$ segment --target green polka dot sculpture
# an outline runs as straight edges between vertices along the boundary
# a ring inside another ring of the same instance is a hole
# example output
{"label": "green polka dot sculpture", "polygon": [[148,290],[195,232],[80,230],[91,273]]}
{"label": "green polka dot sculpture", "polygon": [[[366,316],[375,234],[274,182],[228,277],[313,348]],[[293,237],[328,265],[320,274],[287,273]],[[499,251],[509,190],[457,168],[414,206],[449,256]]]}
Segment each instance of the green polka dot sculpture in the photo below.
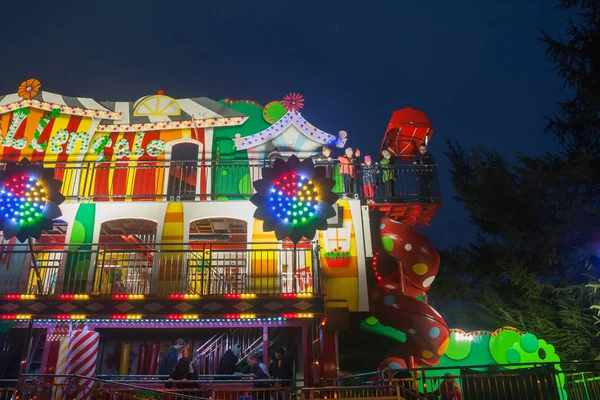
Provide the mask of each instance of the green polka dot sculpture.
{"label": "green polka dot sculpture", "polygon": [[[457,376],[461,374],[461,368],[466,367],[475,370],[486,371],[489,365],[498,365],[501,370],[511,370],[527,368],[531,368],[537,364],[548,362],[559,363],[560,359],[552,345],[530,333],[523,333],[512,327],[504,327],[493,332],[481,331],[466,333],[457,329],[452,329],[448,346],[436,369],[426,372],[429,377],[442,377],[446,374],[450,373]],[[567,395],[563,388],[565,383],[565,379],[560,367],[556,364],[557,373],[556,378],[560,399],[567,400]],[[434,390],[438,387],[434,385],[430,390]]]}
{"label": "green polka dot sculpture", "polygon": [[5,239],[17,238],[21,243],[31,238],[39,239],[43,230],[51,230],[53,226],[53,220],[62,215],[59,205],[64,202],[65,198],[59,191],[62,185],[61,181],[54,179],[54,169],[48,169],[37,163],[30,163],[26,158],[19,163],[9,163],[4,170],[0,171],[0,227]]}

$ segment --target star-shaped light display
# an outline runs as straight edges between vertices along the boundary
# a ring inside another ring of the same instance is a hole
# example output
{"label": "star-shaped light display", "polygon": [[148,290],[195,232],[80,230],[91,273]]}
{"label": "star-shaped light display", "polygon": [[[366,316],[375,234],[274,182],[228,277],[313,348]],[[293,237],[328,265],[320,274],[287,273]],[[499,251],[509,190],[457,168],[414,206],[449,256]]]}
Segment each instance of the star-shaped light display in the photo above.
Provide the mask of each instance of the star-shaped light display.
{"label": "star-shaped light display", "polygon": [[59,205],[66,199],[59,191],[62,185],[61,181],[54,179],[54,171],[36,163],[30,163],[26,158],[19,163],[11,163],[7,165],[5,170],[0,171],[0,228],[6,240],[16,236],[19,241],[23,242],[30,238],[40,238],[43,230],[51,230],[53,226],[53,220],[62,215]]}
{"label": "star-shaped light display", "polygon": [[296,156],[291,156],[287,162],[281,159],[276,159],[271,167],[262,168],[262,179],[254,181],[255,192],[250,201],[257,206],[254,217],[264,221],[264,232],[274,231],[278,241],[288,237],[292,242],[297,243],[303,237],[310,240],[314,238],[317,230],[327,230],[327,220],[335,216],[336,212],[333,207],[339,196],[332,192],[334,180],[326,177],[325,167],[315,167],[312,159],[299,160]]}

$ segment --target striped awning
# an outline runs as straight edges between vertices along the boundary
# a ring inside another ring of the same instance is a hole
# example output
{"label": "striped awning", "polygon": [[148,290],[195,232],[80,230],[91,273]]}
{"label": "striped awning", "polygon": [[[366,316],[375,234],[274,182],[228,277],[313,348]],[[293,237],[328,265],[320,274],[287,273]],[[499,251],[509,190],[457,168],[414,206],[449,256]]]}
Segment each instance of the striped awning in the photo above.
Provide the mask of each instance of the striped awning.
{"label": "striped awning", "polygon": [[181,111],[179,115],[139,116],[134,116],[134,111],[139,102],[103,102],[102,105],[109,109],[116,111],[122,114],[121,120],[102,120],[101,125],[112,124],[140,124],[162,122],[184,121],[199,120],[221,118],[242,118],[247,116],[225,105],[205,97],[198,98],[176,99]]}
{"label": "striped awning", "polygon": [[42,91],[30,99],[22,99],[17,93],[0,96],[0,114],[11,112],[17,109],[31,107],[50,111],[57,108],[63,113],[101,119],[97,131],[114,132],[139,131],[190,128],[206,128],[241,125],[247,120],[247,116],[225,105],[206,97],[175,99],[165,96],[175,102],[179,108],[179,112],[175,114],[134,115],[136,107],[143,98],[135,102],[99,102],[90,98],[70,97],[48,92]]}
{"label": "striped awning", "polygon": [[40,91],[37,95],[30,99],[22,99],[17,93],[0,96],[0,114],[10,112],[20,108],[24,108],[31,107],[50,111],[57,108],[61,110],[62,113],[92,117],[92,118],[121,119],[122,115],[94,100],[90,98],[74,97],[64,96],[50,92]]}

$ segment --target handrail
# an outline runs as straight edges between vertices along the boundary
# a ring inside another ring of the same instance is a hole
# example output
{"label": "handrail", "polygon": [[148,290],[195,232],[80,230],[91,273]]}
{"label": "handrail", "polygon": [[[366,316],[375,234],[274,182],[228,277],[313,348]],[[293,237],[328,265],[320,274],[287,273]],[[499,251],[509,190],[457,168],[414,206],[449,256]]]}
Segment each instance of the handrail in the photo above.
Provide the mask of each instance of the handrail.
{"label": "handrail", "polygon": [[[271,165],[271,160],[248,159],[244,160],[139,160],[135,161],[121,160],[103,162],[93,161],[75,162],[71,161],[46,163],[43,165],[54,169],[55,177],[63,182],[61,191],[67,201],[76,202],[133,201],[197,201],[246,200],[255,193],[252,183],[261,177],[261,168]],[[395,163],[383,166],[377,164],[367,167],[357,163],[354,178],[347,182],[339,175],[340,169],[338,159],[327,162],[317,161],[316,165],[328,167],[328,172],[336,181],[333,192],[358,198],[367,202],[441,203],[441,194],[437,177],[437,165],[424,166],[407,163]]]}
{"label": "handrail", "polygon": [[[207,165],[207,163],[224,164],[247,164],[251,163],[260,164],[260,166],[265,166],[273,163],[274,159],[243,158],[237,159],[195,159],[173,160],[162,160],[158,159],[152,160],[117,160],[97,161],[93,160],[79,161],[68,160],[62,161],[43,161],[42,164],[47,165],[60,165],[68,166],[72,165],[79,166],[85,164],[100,165],[105,166],[108,164],[125,164],[130,167],[133,164],[139,164],[166,163],[170,164],[185,163],[195,163]],[[322,161],[313,157],[315,164],[319,166],[324,165],[339,165],[340,163],[337,157],[332,157],[331,161]],[[398,162],[393,162],[390,166],[402,166],[413,167],[424,166],[421,164],[412,164],[412,162],[398,160]],[[0,162],[0,168],[8,164],[13,162]],[[438,167],[438,164],[429,164],[430,167]],[[375,165],[379,162],[375,160]],[[357,164],[363,164],[361,161]]]}
{"label": "handrail", "polygon": [[[285,269],[294,250],[279,241],[229,243],[226,247],[216,243],[146,243],[143,249],[136,243],[36,243],[33,247],[38,269],[47,271],[40,280],[32,271],[31,252],[27,245],[6,243],[0,244],[0,262],[17,266],[25,274],[14,274],[15,268],[0,268],[0,294],[24,293],[37,295],[82,294],[106,295],[127,294],[155,295],[170,294],[197,294],[203,296],[252,293],[265,294],[297,292],[306,293],[320,293],[318,259],[319,255],[311,251],[316,248],[316,242],[309,242],[307,248],[297,249],[299,253],[305,255],[306,266],[312,266],[312,272],[300,273],[292,278]],[[202,256],[210,251],[211,257]]]}
{"label": "handrail", "polygon": [[[198,398],[186,396],[184,392],[211,393],[214,399],[216,394],[235,393],[237,397],[252,394],[266,395],[281,391],[304,398],[357,398],[414,399],[425,400],[440,395],[440,383],[449,367],[417,368],[411,378],[399,379],[386,379],[380,371],[374,372],[380,379],[364,384],[352,384],[345,386],[302,387],[298,385],[282,388],[273,387],[263,388],[255,387],[260,383],[272,383],[290,380],[272,379],[253,379],[248,375],[202,375],[196,380],[185,382],[199,384],[199,389],[182,389],[169,390],[146,385],[165,385],[164,376],[120,376],[106,375],[94,377],[84,377],[73,375],[23,375],[24,380],[37,380],[40,386],[45,385],[54,377],[68,377],[92,381],[105,385],[100,389],[107,393],[113,387],[164,394],[176,392],[179,398]],[[496,364],[456,366],[449,368],[462,370],[454,377],[465,398],[500,398],[513,399],[532,398],[578,398],[577,395],[585,394],[586,398],[600,398],[600,387],[597,383],[600,373],[594,362],[567,361],[563,362],[535,362],[523,364]],[[462,373],[463,369],[473,371],[485,366],[496,368],[492,371],[480,371],[476,374]],[[543,365],[556,367],[562,365],[562,369],[532,369],[530,373],[525,373],[529,367],[538,367]],[[521,370],[497,368],[521,366]],[[364,372],[353,377],[364,377],[372,374]],[[65,386],[74,385],[78,382],[66,381]],[[27,388],[30,395],[35,393],[35,388]],[[431,369],[445,370],[436,375]],[[302,382],[302,379],[291,379],[295,382]]]}
{"label": "handrail", "polygon": [[[126,388],[131,389],[142,391],[151,392],[155,394],[162,395],[166,392],[171,392],[168,390],[158,390],[141,386],[134,385],[130,384],[126,384],[116,381],[110,381],[104,380],[94,377],[90,377],[78,375],[32,375],[28,374],[26,375],[22,375],[22,379],[34,378],[38,376],[49,377],[53,377],[66,378],[68,383],[69,378],[75,378],[81,380],[87,380],[107,385],[114,385]],[[179,397],[186,399],[197,399],[200,397],[194,396],[190,396],[182,394],[178,394],[178,398]],[[209,398],[202,398],[207,400]]]}
{"label": "handrail", "polygon": [[248,356],[254,351],[262,346],[262,334],[260,338],[255,339],[252,343],[248,345],[248,349],[242,357],[240,357],[240,358],[236,364],[237,365],[238,365],[248,358]]}
{"label": "handrail", "polygon": [[[561,369],[565,365],[592,365],[597,363],[594,361],[562,361],[558,362],[542,362],[520,363],[494,364],[482,364],[459,366],[453,368],[483,369],[488,368],[510,368],[508,369],[502,370],[502,372],[510,372],[512,368],[518,369],[535,367],[552,366],[560,365]],[[451,367],[445,366],[431,366],[433,367],[421,368],[409,368],[398,370],[385,369],[384,371],[396,372],[403,371],[409,372],[432,371],[441,370],[446,371]],[[366,372],[357,374],[347,375],[339,377],[339,380],[343,380],[369,376],[374,376],[383,370],[376,370],[374,371]],[[560,372],[568,372],[569,370],[565,371],[564,368]]]}
{"label": "handrail", "polygon": [[427,397],[422,396],[418,393],[414,391],[407,389],[397,385],[370,385],[366,386],[328,386],[305,388],[301,388],[300,393],[321,392],[339,391],[342,390],[346,391],[355,390],[380,390],[399,389],[402,394],[404,395],[408,393],[411,397],[409,398],[412,400],[427,400]]}
{"label": "handrail", "polygon": [[[44,243],[36,242],[34,246],[41,246],[56,247],[64,245],[77,247],[82,246],[109,246],[113,245],[135,247],[142,245],[165,246],[187,246],[185,245],[204,247],[211,247],[215,245],[229,244],[234,245],[277,245],[288,244],[285,242],[277,242],[270,241],[266,242],[229,242],[225,243],[221,242],[208,242],[204,243],[190,242],[170,243],[172,242],[134,243],[125,242],[119,243],[101,243],[97,242],[91,243],[64,243],[59,244],[55,243]],[[27,243],[15,243],[17,244],[0,243],[0,246],[15,247],[27,246]],[[244,249],[237,249],[219,248],[218,251],[229,251],[252,250],[252,248]],[[259,248],[254,250],[264,251],[271,250],[292,250],[290,249],[275,248],[273,249],[263,249]],[[144,252],[156,250],[166,251],[171,249],[143,249]],[[316,241],[310,241],[309,244],[316,244]],[[309,250],[307,249],[298,249],[301,250]]]}

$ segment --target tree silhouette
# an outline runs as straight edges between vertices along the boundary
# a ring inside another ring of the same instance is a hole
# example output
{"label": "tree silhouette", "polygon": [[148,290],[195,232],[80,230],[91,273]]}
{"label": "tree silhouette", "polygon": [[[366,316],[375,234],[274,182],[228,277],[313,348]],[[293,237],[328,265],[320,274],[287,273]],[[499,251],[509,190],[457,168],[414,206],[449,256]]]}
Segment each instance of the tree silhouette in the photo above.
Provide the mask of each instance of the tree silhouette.
{"label": "tree silhouette", "polygon": [[594,311],[589,308],[594,304],[594,296],[586,285],[597,281],[598,256],[600,252],[600,118],[600,46],[600,0],[562,0],[560,9],[576,11],[576,18],[568,23],[568,40],[559,41],[542,32],[541,40],[548,45],[547,56],[564,82],[566,92],[572,97],[559,104],[559,113],[548,118],[547,132],[560,141],[559,151],[534,158],[519,154],[516,163],[510,164],[501,153],[481,147],[464,149],[458,143],[448,142],[452,181],[458,194],[457,198],[469,212],[471,221],[479,229],[475,242],[442,252],[442,265],[437,284],[431,290],[431,297],[446,314],[452,325],[467,331],[484,328],[491,330],[507,325],[531,332],[556,346],[557,352],[563,359],[593,359],[599,355],[600,344]]}

